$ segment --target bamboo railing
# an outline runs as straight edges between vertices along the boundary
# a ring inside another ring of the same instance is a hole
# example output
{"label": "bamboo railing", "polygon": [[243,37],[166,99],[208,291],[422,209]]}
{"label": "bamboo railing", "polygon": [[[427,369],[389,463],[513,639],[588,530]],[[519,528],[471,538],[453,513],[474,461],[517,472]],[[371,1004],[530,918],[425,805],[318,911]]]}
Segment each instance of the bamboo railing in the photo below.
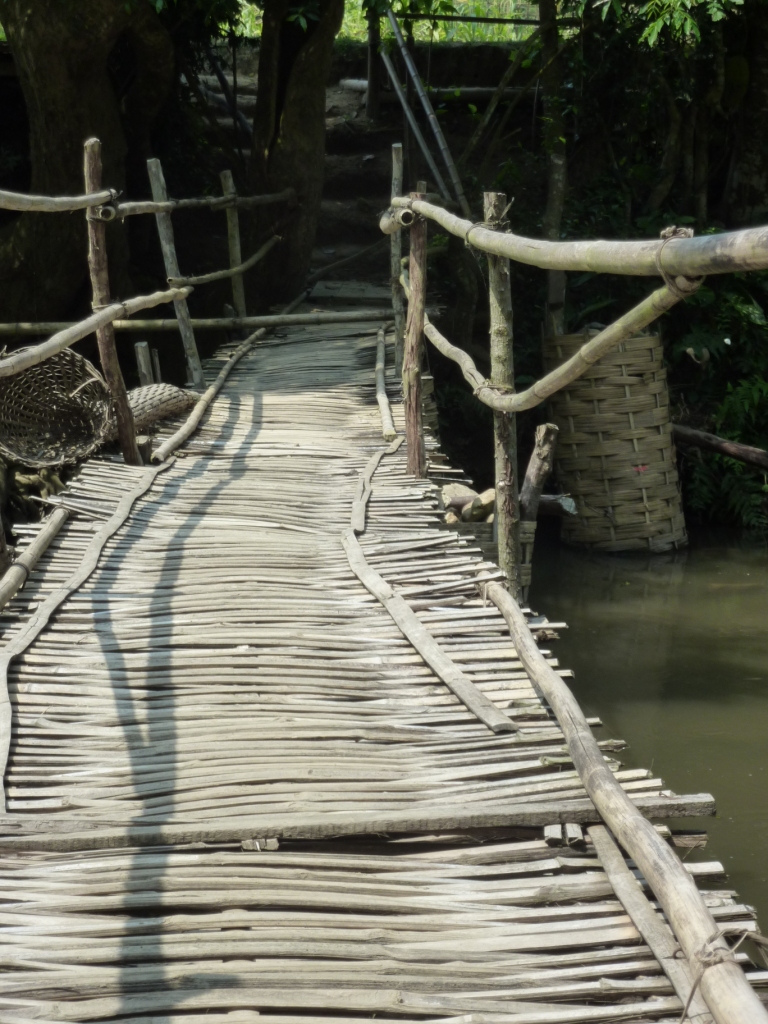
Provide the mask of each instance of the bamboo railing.
{"label": "bamboo railing", "polygon": [[[753,991],[698,890],[678,858],[616,782],[571,691],[540,652],[520,605],[520,534],[519,493],[514,437],[516,412],[534,407],[579,377],[601,357],[696,291],[704,275],[768,268],[768,226],[693,239],[668,229],[659,240],[555,242],[526,238],[505,230],[506,197],[498,193],[485,193],[485,221],[478,225],[426,200],[421,191],[394,198],[379,222],[381,230],[393,238],[393,266],[401,231],[407,227],[411,240],[408,272],[399,276],[409,304],[402,373],[409,472],[426,476],[419,396],[423,337],[459,366],[478,399],[494,411],[494,428],[499,564],[507,579],[506,587],[482,571],[477,582],[485,599],[492,599],[504,616],[518,654],[532,681],[549,703],[564,734],[573,762],[591,800],[616,838],[636,862],[659,901],[685,959],[668,972],[673,984],[695,1019],[723,1024],[768,1024],[768,1012]],[[586,343],[567,361],[519,394],[514,391],[509,273],[510,259],[545,269],[588,271],[663,277],[664,285]],[[468,354],[445,338],[426,317],[426,239],[429,220],[488,255],[491,335],[491,378],[487,381]],[[556,427],[547,438],[541,429],[539,463],[550,458]],[[534,453],[529,492],[540,488],[543,474]],[[664,967],[662,944],[651,942]],[[621,882],[623,899],[631,900],[631,891]],[[538,503],[527,494],[528,513]]]}

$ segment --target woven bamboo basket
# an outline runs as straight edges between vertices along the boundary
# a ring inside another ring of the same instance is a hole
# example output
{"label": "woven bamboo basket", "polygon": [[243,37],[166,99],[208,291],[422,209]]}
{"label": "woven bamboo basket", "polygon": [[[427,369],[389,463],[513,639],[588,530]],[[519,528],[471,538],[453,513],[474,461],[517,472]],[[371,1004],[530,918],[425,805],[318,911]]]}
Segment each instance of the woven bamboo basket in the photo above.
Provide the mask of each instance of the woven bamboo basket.
{"label": "woven bamboo basket", "polygon": [[[574,497],[578,515],[563,520],[563,539],[568,543],[609,551],[646,550],[661,552],[686,545],[687,541],[669,413],[669,399],[661,340],[658,335],[634,336],[594,364],[583,376],[550,399],[551,416],[559,429],[555,468],[563,491]],[[544,340],[544,361],[547,372],[571,357],[596,331],[575,335],[553,336]]]}

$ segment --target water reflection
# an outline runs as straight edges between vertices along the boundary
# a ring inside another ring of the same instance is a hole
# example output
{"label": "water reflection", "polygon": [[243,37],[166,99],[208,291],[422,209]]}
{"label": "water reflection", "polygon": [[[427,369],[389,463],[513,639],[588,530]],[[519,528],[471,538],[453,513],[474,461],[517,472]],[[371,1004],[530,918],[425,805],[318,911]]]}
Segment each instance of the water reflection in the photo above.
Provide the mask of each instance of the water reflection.
{"label": "water reflection", "polygon": [[601,555],[558,546],[550,527],[538,535],[530,605],[552,619],[565,620],[570,627],[553,646],[555,655],[576,673],[574,688],[586,712],[600,715],[606,725],[601,735],[621,736],[631,744],[622,758],[630,766],[652,767],[678,792],[712,791],[717,799],[718,818],[689,824],[707,829],[711,836],[706,858],[722,860],[742,900],[756,905],[764,928],[768,927],[768,546],[763,542],[714,533],[693,537],[689,550],[657,556]]}

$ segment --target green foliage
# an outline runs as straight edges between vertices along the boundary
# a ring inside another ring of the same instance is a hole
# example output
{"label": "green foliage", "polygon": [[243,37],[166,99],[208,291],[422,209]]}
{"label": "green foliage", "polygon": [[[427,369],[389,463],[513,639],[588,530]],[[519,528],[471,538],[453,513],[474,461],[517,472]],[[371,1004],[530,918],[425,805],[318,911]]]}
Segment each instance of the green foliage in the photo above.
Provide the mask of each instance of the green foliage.
{"label": "green foliage", "polygon": [[[743,0],[646,0],[642,3],[626,4],[618,0],[592,0],[593,6],[598,9],[604,22],[610,16],[620,23],[638,23],[641,27],[640,41],[652,46],[658,44],[665,33],[677,42],[696,43],[701,41],[702,22],[718,22],[723,20],[729,12],[743,4]],[[576,6],[580,14],[584,14],[591,0],[579,0]]]}

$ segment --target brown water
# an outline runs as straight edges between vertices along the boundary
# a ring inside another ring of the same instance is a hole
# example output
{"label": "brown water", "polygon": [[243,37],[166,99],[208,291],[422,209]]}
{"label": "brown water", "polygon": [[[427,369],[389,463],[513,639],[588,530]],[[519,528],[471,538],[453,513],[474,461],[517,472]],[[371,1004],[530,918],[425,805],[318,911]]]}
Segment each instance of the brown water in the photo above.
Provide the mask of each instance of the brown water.
{"label": "brown water", "polygon": [[630,747],[618,756],[630,767],[650,767],[677,793],[712,792],[717,802],[717,818],[686,819],[670,825],[706,829],[710,836],[705,858],[721,860],[742,901],[756,906],[763,931],[768,931],[768,544],[720,536],[694,537],[689,550],[666,556],[597,555],[561,547],[546,529],[537,541],[530,606],[552,620],[564,620],[570,627],[550,646],[563,665],[575,670],[574,690],[585,712],[602,717],[601,738],[622,737]]}

